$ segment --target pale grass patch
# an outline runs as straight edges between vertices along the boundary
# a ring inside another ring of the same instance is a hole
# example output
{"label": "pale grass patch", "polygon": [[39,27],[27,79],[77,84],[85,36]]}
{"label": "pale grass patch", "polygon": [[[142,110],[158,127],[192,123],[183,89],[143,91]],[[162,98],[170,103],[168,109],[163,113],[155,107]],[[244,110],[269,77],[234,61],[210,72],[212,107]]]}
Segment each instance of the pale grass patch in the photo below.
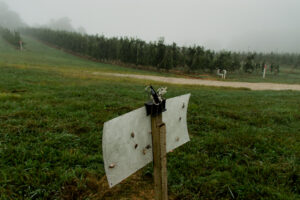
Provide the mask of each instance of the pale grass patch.
{"label": "pale grass patch", "polygon": [[5,93],[1,92],[3,93],[0,92],[0,99],[13,98],[19,98],[22,96],[18,94],[9,93]]}

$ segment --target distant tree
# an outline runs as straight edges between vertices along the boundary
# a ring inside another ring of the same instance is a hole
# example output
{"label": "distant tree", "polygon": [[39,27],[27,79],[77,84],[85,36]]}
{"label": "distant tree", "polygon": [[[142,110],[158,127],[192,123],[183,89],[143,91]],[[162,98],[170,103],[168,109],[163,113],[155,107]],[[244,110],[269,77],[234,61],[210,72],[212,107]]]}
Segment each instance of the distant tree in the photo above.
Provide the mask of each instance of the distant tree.
{"label": "distant tree", "polygon": [[276,64],[274,67],[274,73],[275,75],[279,74],[280,70],[280,68],[279,64]]}
{"label": "distant tree", "polygon": [[224,52],[226,51],[219,53],[219,55],[218,55],[216,60],[215,63],[216,68],[222,70],[227,70],[231,69],[232,65],[232,61],[231,52]]}
{"label": "distant tree", "polygon": [[[258,63],[265,62],[269,62],[269,60],[277,60],[281,62],[288,62],[288,61],[293,64],[300,63],[300,60],[297,54],[286,54],[282,55],[276,54],[265,54],[261,53],[256,56],[256,54],[237,53],[233,53],[229,51],[215,52],[204,48],[200,46],[180,47],[175,44],[177,43],[165,44],[164,38],[159,38],[159,40],[155,42],[148,42],[135,38],[119,37],[108,38],[101,35],[90,35],[62,30],[53,30],[45,28],[25,28],[22,31],[40,40],[57,46],[75,53],[83,55],[106,62],[120,62],[135,65],[152,66],[158,69],[170,70],[177,67],[184,70],[191,72],[203,71],[213,73],[216,68],[223,69],[230,71],[236,71],[241,69],[241,63],[243,63],[243,70],[248,73],[252,73],[255,69],[259,67]],[[65,24],[70,25],[70,20],[64,19]],[[262,63],[262,70],[264,66]],[[279,64],[281,63],[273,62]]]}
{"label": "distant tree", "polygon": [[215,69],[216,68],[214,64],[214,60],[216,55],[215,56],[215,52],[208,50],[205,52],[206,57],[205,55],[207,65],[206,69],[208,69],[210,73],[214,73],[213,72]]}
{"label": "distant tree", "polygon": [[261,65],[261,69],[262,73],[264,70],[265,65],[266,65],[265,61],[263,61]]}
{"label": "distant tree", "polygon": [[256,63],[255,66],[255,71],[258,72],[259,72],[261,68],[261,64],[260,63]]}
{"label": "distant tree", "polygon": [[194,47],[190,47],[188,48],[187,49],[185,58],[185,63],[187,64],[189,72],[190,71],[192,71],[197,69],[195,62],[195,59],[197,55],[196,54],[196,48]]}
{"label": "distant tree", "polygon": [[232,56],[232,61],[230,67],[229,66],[228,70],[233,71],[239,70],[241,67],[241,61],[238,54],[234,53]]}
{"label": "distant tree", "polygon": [[200,69],[200,64],[201,66],[200,61],[200,57],[196,52],[195,54],[192,58],[192,60],[190,68],[191,71],[195,71]]}
{"label": "distant tree", "polygon": [[71,32],[75,32],[75,30],[71,23],[71,19],[70,19],[67,17],[61,17],[63,18],[55,19],[51,19],[49,23],[45,25],[48,28],[54,30],[67,31]]}
{"label": "distant tree", "polygon": [[274,63],[271,63],[270,68],[271,74],[274,70]]}
{"label": "distant tree", "polygon": [[80,26],[77,30],[78,33],[82,34],[86,34],[86,31],[84,27]]}
{"label": "distant tree", "polygon": [[180,50],[177,46],[176,43],[173,42],[171,49],[172,53],[172,58],[173,66],[176,67],[180,65]]}
{"label": "distant tree", "polygon": [[159,38],[157,46],[156,64],[156,67],[159,69],[164,68],[164,66],[166,62],[166,53],[167,53],[165,44],[164,43],[164,38],[162,37],[160,38]]}
{"label": "distant tree", "polygon": [[174,64],[173,59],[173,53],[171,49],[167,48],[165,53],[164,56],[162,63],[161,61],[161,66],[162,68],[167,70],[167,71],[171,69],[171,67],[172,69]]}
{"label": "distant tree", "polygon": [[246,59],[244,67],[244,71],[247,73],[252,73],[254,70],[254,62],[255,54],[249,54]]}

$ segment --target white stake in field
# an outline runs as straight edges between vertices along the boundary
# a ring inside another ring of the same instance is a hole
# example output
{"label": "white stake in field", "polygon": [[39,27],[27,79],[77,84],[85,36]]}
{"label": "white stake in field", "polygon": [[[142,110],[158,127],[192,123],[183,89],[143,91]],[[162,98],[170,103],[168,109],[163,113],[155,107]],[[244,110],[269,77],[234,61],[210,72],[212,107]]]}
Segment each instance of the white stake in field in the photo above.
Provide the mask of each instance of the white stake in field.
{"label": "white stake in field", "polygon": [[263,79],[265,79],[265,77],[267,69],[267,65],[264,66],[263,75]]}

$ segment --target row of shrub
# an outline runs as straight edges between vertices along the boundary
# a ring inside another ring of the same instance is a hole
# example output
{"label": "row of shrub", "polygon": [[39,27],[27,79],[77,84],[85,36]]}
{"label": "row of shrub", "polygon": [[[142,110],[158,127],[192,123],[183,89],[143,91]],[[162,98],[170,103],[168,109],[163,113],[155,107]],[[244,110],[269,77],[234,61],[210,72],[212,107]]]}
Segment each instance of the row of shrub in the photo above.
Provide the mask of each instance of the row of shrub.
{"label": "row of shrub", "polygon": [[39,39],[40,40],[72,52],[105,62],[120,62],[133,65],[146,66],[150,66],[165,70],[177,69],[192,72],[204,71],[207,72],[212,72],[217,69],[231,71],[241,70],[248,73],[262,70],[265,64],[275,66],[277,73],[279,70],[279,64],[284,65],[300,65],[300,55],[296,54],[255,53],[251,53],[223,51],[217,52],[208,50],[201,46],[180,47],[176,43],[166,44],[163,38],[153,42],[146,42],[140,39],[124,37],[114,37],[108,38],[102,35],[90,35],[64,31],[58,31],[41,28],[24,28],[23,32]]}
{"label": "row of shrub", "polygon": [[20,32],[15,31],[11,31],[11,30],[6,28],[0,27],[0,34],[6,41],[14,46],[19,48],[20,47],[20,43],[21,39]]}
{"label": "row of shrub", "polygon": [[248,55],[244,61],[243,61],[241,55],[227,51],[217,52],[212,51],[200,46],[182,47],[178,46],[176,43],[170,44],[165,44],[163,37],[154,42],[146,42],[140,39],[123,37],[120,38],[116,37],[108,38],[102,35],[83,35],[75,32],[57,31],[47,29],[35,28],[26,28],[23,31],[45,42],[55,45],[64,49],[102,61],[108,62],[112,61],[144,66],[153,66],[159,69],[169,70],[172,69],[184,69],[188,71],[204,71],[211,72],[217,69],[225,69],[229,71],[233,71],[241,69],[242,63],[248,61],[254,66],[252,56],[250,60]]}

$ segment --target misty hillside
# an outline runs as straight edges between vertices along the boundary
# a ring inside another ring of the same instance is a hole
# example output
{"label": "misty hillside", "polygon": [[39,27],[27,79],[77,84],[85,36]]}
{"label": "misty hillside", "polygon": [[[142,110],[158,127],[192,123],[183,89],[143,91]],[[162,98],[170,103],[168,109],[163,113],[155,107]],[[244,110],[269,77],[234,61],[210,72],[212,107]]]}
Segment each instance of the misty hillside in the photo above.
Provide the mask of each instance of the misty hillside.
{"label": "misty hillside", "polygon": [[83,27],[79,27],[77,30],[72,24],[72,20],[67,17],[64,17],[56,19],[51,19],[47,24],[39,26],[42,28],[47,28],[53,30],[66,31],[73,32],[77,32],[81,34],[85,34],[86,32],[86,31]]}
{"label": "misty hillside", "polygon": [[[18,13],[10,9],[8,5],[4,2],[0,2],[0,27],[11,29],[11,30],[20,28],[24,27],[28,26],[27,25],[23,20]],[[83,34],[87,33],[86,32],[85,28],[81,26],[77,28],[76,28],[72,25],[72,21],[70,18],[66,17],[60,17],[62,18],[53,19],[49,20],[49,22],[45,24],[36,25],[36,27],[47,28],[53,30],[76,32]]]}

